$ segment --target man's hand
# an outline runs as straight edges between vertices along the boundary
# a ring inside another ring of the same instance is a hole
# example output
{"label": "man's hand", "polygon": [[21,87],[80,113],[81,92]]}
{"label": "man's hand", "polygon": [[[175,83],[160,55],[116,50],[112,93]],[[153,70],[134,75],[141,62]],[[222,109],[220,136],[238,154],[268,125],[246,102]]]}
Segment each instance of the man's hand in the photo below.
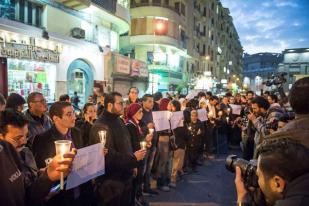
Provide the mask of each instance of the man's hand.
{"label": "man's hand", "polygon": [[63,155],[63,157],[62,159],[60,155],[55,156],[47,168],[47,174],[50,180],[52,181],[56,181],[60,180],[61,174],[62,171],[65,177],[69,174],[71,166],[76,154],[77,154],[77,150],[75,149],[72,150],[72,151]]}
{"label": "man's hand", "polygon": [[248,201],[248,192],[245,187],[245,186],[241,173],[241,169],[238,167],[236,167],[235,185],[236,186],[237,194],[237,202],[240,203],[244,203]]}
{"label": "man's hand", "polygon": [[247,116],[250,121],[253,121],[258,118],[252,113],[249,113]]}
{"label": "man's hand", "polygon": [[147,150],[143,149],[145,150],[139,150],[134,153],[135,158],[136,156],[137,161],[139,161],[143,159],[144,159],[144,158],[146,154]]}

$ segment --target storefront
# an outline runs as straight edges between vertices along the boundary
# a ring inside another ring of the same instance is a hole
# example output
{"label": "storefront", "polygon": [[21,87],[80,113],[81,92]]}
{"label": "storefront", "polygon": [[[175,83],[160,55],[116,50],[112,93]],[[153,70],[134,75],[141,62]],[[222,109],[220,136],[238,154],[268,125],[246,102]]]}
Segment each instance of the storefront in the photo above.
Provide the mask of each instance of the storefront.
{"label": "storefront", "polygon": [[2,85],[0,92],[4,93],[4,95],[8,95],[11,93],[18,93],[25,98],[32,92],[41,92],[45,97],[48,101],[54,101],[55,99],[56,68],[57,68],[56,64],[59,63],[59,52],[51,50],[29,45],[12,43],[2,42],[0,48],[0,58],[3,63],[1,67],[1,80],[0,84]]}
{"label": "storefront", "polygon": [[146,63],[135,59],[131,59],[131,76],[133,80],[132,81],[132,86],[137,87],[139,90],[139,95],[141,96],[146,93],[147,90],[149,85],[148,78],[149,74],[148,73],[147,65]]}
{"label": "storefront", "polygon": [[106,59],[109,63],[109,66],[113,67],[111,75],[107,75],[109,83],[109,78],[113,79],[112,80],[112,86],[113,90],[118,92],[125,96],[127,96],[129,88],[133,86],[137,87],[140,92],[140,96],[144,94],[148,87],[148,73],[147,64],[144,62],[128,58],[130,57],[123,56],[119,54],[113,53],[109,61],[107,57]]}

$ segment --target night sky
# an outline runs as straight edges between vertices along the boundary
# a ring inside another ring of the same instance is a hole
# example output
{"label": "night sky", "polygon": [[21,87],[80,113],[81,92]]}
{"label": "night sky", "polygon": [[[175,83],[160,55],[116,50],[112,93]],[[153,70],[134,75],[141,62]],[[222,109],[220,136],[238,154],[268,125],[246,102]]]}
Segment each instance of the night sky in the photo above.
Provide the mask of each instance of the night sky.
{"label": "night sky", "polygon": [[229,8],[239,35],[241,43],[245,51],[250,54],[261,52],[280,52],[288,48],[309,48],[309,0],[221,0],[223,6]]}

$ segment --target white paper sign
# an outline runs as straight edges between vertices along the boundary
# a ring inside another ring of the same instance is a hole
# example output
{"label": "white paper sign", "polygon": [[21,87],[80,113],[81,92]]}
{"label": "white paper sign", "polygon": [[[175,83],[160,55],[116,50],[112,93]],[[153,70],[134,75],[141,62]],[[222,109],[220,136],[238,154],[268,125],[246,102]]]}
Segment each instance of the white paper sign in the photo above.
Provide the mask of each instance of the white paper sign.
{"label": "white paper sign", "polygon": [[165,130],[170,129],[170,125],[169,120],[170,112],[168,111],[155,111],[157,112],[152,112],[153,118],[153,119],[155,126],[156,131],[161,131]]}
{"label": "white paper sign", "polygon": [[99,144],[92,145],[81,149],[78,149],[77,155],[75,157],[74,162],[73,160],[72,170],[67,179],[66,190],[76,187],[92,179],[102,175],[105,173],[105,162],[103,152],[103,148],[101,143],[97,143]]}
{"label": "white paper sign", "polygon": [[171,117],[171,129],[174,129],[178,127],[182,127],[183,126],[183,122],[184,118],[183,111],[179,111],[177,112],[172,112]]}
{"label": "white paper sign", "polygon": [[198,114],[198,119],[203,122],[203,121],[207,121],[208,120],[207,113],[206,109],[199,109],[197,110]]}
{"label": "white paper sign", "polygon": [[232,114],[240,115],[241,113],[242,108],[241,105],[229,104],[229,105],[232,109]]}

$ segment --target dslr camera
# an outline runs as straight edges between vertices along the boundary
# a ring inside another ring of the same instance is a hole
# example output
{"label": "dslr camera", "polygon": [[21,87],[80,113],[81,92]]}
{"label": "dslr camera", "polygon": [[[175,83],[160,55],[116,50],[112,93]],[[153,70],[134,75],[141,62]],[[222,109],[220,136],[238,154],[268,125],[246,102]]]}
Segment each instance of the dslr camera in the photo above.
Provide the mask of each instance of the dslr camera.
{"label": "dslr camera", "polygon": [[244,180],[245,186],[248,188],[252,187],[255,188],[259,188],[258,182],[258,178],[256,174],[257,166],[257,162],[254,160],[248,161],[244,159],[238,158],[237,155],[229,155],[226,159],[225,165],[227,170],[233,173],[235,173],[236,166],[238,166],[241,170],[242,176]]}

